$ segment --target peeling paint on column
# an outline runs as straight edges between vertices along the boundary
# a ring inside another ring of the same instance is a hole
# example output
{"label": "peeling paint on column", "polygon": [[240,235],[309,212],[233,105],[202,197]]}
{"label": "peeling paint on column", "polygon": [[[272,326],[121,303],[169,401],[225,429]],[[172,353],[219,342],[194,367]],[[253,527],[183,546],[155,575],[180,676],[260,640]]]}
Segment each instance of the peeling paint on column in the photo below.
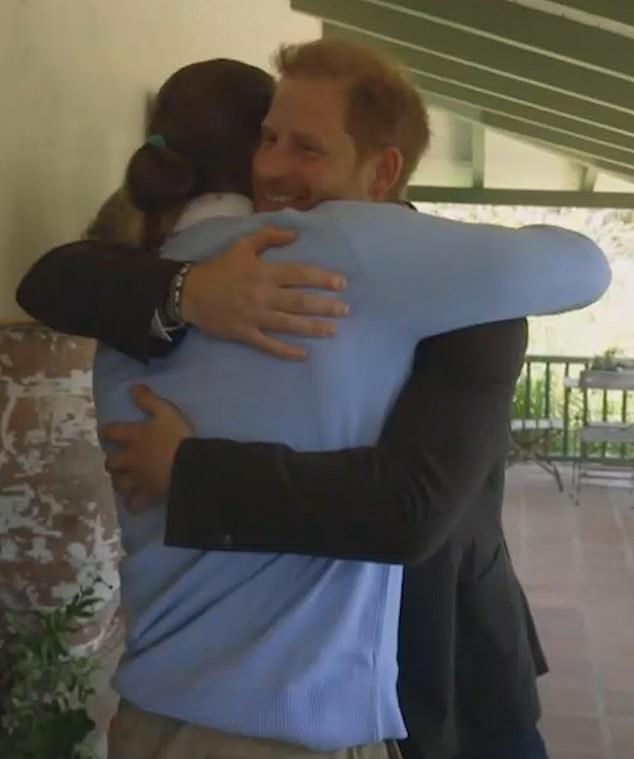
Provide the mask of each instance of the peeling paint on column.
{"label": "peeling paint on column", "polygon": [[100,639],[109,627],[117,606],[119,539],[110,482],[103,468],[103,457],[97,441],[91,386],[94,345],[91,341],[68,337],[36,325],[0,328],[0,607],[22,609],[51,607],[71,597],[80,587],[98,576],[111,587],[99,586],[98,591],[103,600],[97,625],[91,625],[81,642],[88,646]]}

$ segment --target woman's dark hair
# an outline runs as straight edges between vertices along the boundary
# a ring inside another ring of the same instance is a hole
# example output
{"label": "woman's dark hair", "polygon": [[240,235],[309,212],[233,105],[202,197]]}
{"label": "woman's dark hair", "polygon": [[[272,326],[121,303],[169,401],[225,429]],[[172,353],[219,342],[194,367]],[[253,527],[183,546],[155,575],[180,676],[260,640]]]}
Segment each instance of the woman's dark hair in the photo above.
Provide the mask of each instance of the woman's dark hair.
{"label": "woman's dark hair", "polygon": [[261,123],[268,110],[274,89],[274,78],[258,68],[230,59],[217,59],[188,65],[171,76],[159,90],[148,127],[148,135],[153,138],[135,152],[128,165],[126,175],[126,189],[133,204],[147,215],[158,215],[204,192],[236,192],[251,195],[251,157],[259,139]]}

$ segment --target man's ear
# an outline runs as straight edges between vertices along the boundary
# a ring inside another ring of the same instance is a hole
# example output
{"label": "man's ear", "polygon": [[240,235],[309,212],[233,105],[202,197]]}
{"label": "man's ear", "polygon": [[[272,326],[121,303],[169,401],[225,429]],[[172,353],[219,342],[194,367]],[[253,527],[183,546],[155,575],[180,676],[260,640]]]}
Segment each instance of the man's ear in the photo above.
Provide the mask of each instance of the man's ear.
{"label": "man's ear", "polygon": [[390,197],[393,189],[398,183],[402,174],[403,164],[403,157],[401,152],[397,147],[389,146],[381,149],[376,157],[374,177],[369,190],[373,201],[384,201]]}

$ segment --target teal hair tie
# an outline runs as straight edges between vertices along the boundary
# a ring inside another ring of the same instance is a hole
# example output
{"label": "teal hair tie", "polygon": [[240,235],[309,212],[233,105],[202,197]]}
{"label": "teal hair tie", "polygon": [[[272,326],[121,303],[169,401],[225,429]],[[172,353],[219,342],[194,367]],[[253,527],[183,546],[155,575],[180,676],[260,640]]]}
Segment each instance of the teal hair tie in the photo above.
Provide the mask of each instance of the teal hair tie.
{"label": "teal hair tie", "polygon": [[153,146],[165,148],[166,146],[166,142],[164,138],[161,134],[152,134],[147,137],[146,144],[153,145]]}

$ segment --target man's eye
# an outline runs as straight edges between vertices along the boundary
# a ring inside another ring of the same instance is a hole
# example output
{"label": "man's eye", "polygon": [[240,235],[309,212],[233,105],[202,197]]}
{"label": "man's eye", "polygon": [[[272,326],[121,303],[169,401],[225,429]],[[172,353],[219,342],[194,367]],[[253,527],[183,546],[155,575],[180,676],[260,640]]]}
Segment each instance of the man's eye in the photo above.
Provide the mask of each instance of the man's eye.
{"label": "man's eye", "polygon": [[315,155],[321,154],[321,148],[313,144],[307,143],[301,143],[300,146],[301,150]]}

